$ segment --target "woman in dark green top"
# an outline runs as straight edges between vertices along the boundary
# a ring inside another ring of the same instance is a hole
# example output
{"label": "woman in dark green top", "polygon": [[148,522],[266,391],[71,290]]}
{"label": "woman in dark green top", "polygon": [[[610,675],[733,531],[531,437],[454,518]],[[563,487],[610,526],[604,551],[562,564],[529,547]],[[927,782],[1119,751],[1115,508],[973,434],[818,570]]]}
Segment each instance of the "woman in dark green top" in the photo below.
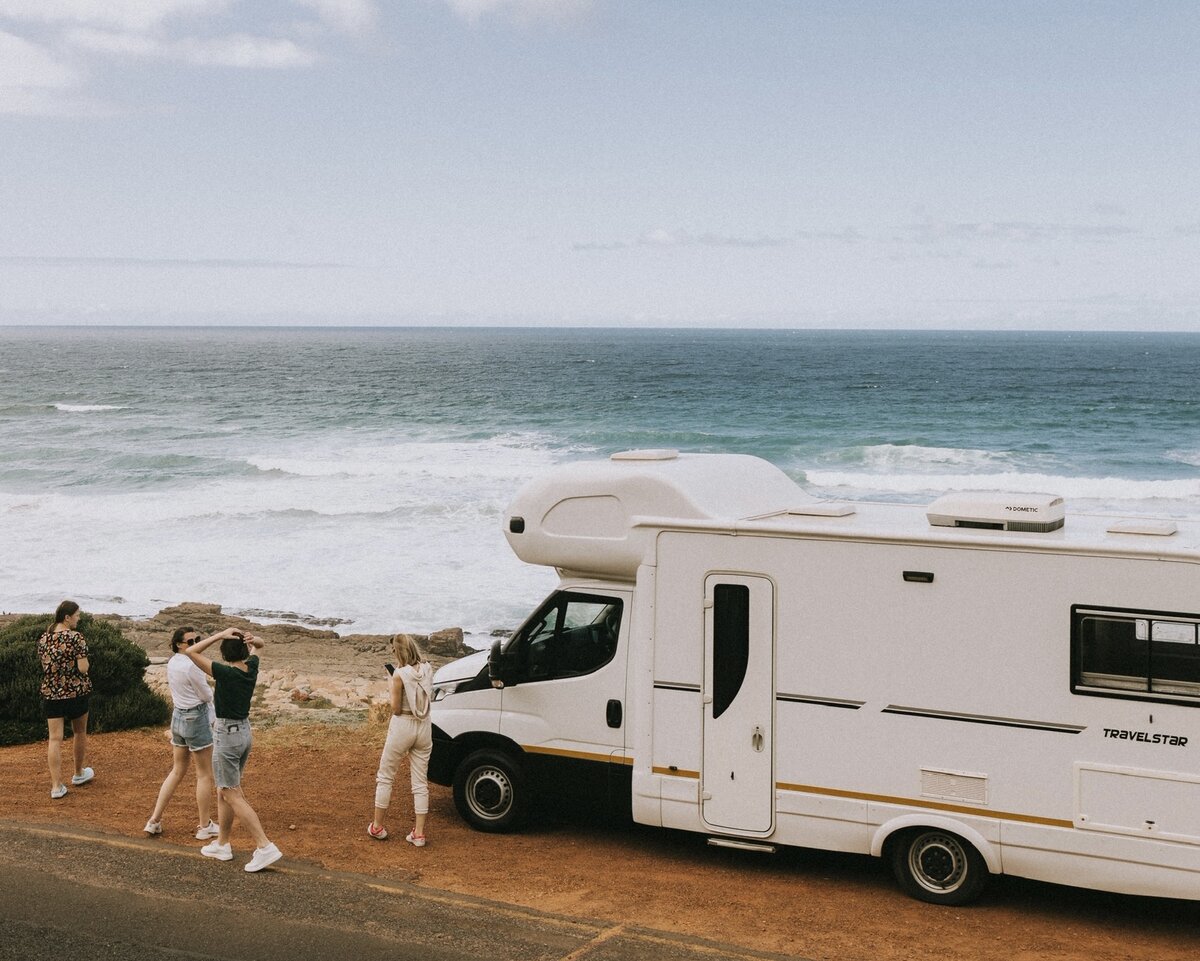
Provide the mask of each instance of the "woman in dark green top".
{"label": "woman in dark green top", "polygon": [[[259,667],[257,652],[264,646],[259,638],[234,629],[228,629],[186,648],[183,652],[215,681],[214,702],[215,714],[213,766],[218,798],[218,837],[200,850],[204,856],[223,861],[232,860],[230,835],[235,815],[254,837],[257,847],[245,870],[249,872],[259,871],[278,860],[282,856],[277,846],[268,839],[255,812],[241,790],[241,775],[249,755],[252,742],[249,713]],[[203,650],[219,640],[224,663],[217,663],[203,655]]]}

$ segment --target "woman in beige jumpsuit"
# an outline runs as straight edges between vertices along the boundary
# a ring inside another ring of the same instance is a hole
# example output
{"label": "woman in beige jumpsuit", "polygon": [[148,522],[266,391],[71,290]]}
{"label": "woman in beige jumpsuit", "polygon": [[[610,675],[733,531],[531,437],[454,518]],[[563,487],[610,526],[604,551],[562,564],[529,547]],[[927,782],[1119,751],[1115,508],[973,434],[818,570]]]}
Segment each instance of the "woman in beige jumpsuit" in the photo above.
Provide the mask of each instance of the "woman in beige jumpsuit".
{"label": "woman in beige jumpsuit", "polygon": [[425,825],[429,801],[427,773],[432,746],[432,726],[430,711],[433,671],[432,665],[424,659],[414,639],[408,634],[396,634],[392,640],[396,666],[390,681],[390,696],[392,713],[377,775],[374,816],[366,831],[372,838],[383,840],[389,835],[382,821],[390,804],[394,778],[400,762],[407,753],[409,760],[415,819],[415,826],[405,839],[419,848],[426,844]]}

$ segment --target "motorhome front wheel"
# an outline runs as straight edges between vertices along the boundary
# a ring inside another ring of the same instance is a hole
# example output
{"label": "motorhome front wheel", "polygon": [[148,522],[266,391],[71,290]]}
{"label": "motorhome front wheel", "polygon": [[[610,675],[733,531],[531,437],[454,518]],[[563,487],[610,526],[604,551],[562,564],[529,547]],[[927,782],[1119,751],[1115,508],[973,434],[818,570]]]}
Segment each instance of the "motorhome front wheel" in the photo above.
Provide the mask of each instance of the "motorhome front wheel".
{"label": "motorhome front wheel", "polygon": [[529,790],[521,768],[507,755],[497,750],[478,750],[468,755],[456,770],[453,785],[453,794],[456,807],[462,817],[477,830],[494,833],[508,832],[518,827],[528,806]]}
{"label": "motorhome front wheel", "polygon": [[962,905],[977,898],[987,883],[989,873],[981,855],[967,841],[952,833],[939,830],[916,830],[896,839],[891,850],[892,868],[899,884],[909,895],[926,902],[947,905]]}

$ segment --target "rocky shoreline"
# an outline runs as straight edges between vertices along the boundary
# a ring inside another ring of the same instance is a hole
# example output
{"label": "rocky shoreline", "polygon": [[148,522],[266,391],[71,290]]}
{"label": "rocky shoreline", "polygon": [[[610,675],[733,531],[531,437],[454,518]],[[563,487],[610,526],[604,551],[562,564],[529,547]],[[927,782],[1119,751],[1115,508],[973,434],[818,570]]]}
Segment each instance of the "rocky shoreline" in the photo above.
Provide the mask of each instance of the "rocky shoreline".
{"label": "rocky shoreline", "polygon": [[[189,626],[207,635],[231,627],[251,632],[265,640],[252,716],[259,722],[269,724],[316,720],[337,723],[357,723],[372,717],[381,718],[389,714],[387,674],[383,664],[392,659],[389,635],[347,634],[290,623],[261,624],[238,615],[224,613],[220,604],[185,603],[163,609],[151,618],[140,620],[112,614],[92,615],[116,625],[128,639],[144,649],[151,662],[146,671],[146,683],[169,700],[166,681],[166,662],[171,656],[170,637],[178,627]],[[426,635],[413,633],[425,654],[436,666],[473,652],[463,642],[463,631],[455,626]],[[0,626],[20,616],[0,615]]]}

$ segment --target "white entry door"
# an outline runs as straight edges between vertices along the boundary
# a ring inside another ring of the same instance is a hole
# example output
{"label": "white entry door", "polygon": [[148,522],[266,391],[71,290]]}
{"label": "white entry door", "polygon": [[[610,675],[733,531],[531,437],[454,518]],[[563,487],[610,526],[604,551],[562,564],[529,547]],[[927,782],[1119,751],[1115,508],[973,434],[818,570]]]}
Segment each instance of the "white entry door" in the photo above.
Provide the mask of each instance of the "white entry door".
{"label": "white entry door", "polygon": [[702,815],[708,825],[731,833],[768,834],[773,829],[774,809],[773,730],[774,704],[774,601],[772,581],[764,577],[735,574],[709,574],[705,581],[705,660],[703,693],[703,747],[701,779]]}

